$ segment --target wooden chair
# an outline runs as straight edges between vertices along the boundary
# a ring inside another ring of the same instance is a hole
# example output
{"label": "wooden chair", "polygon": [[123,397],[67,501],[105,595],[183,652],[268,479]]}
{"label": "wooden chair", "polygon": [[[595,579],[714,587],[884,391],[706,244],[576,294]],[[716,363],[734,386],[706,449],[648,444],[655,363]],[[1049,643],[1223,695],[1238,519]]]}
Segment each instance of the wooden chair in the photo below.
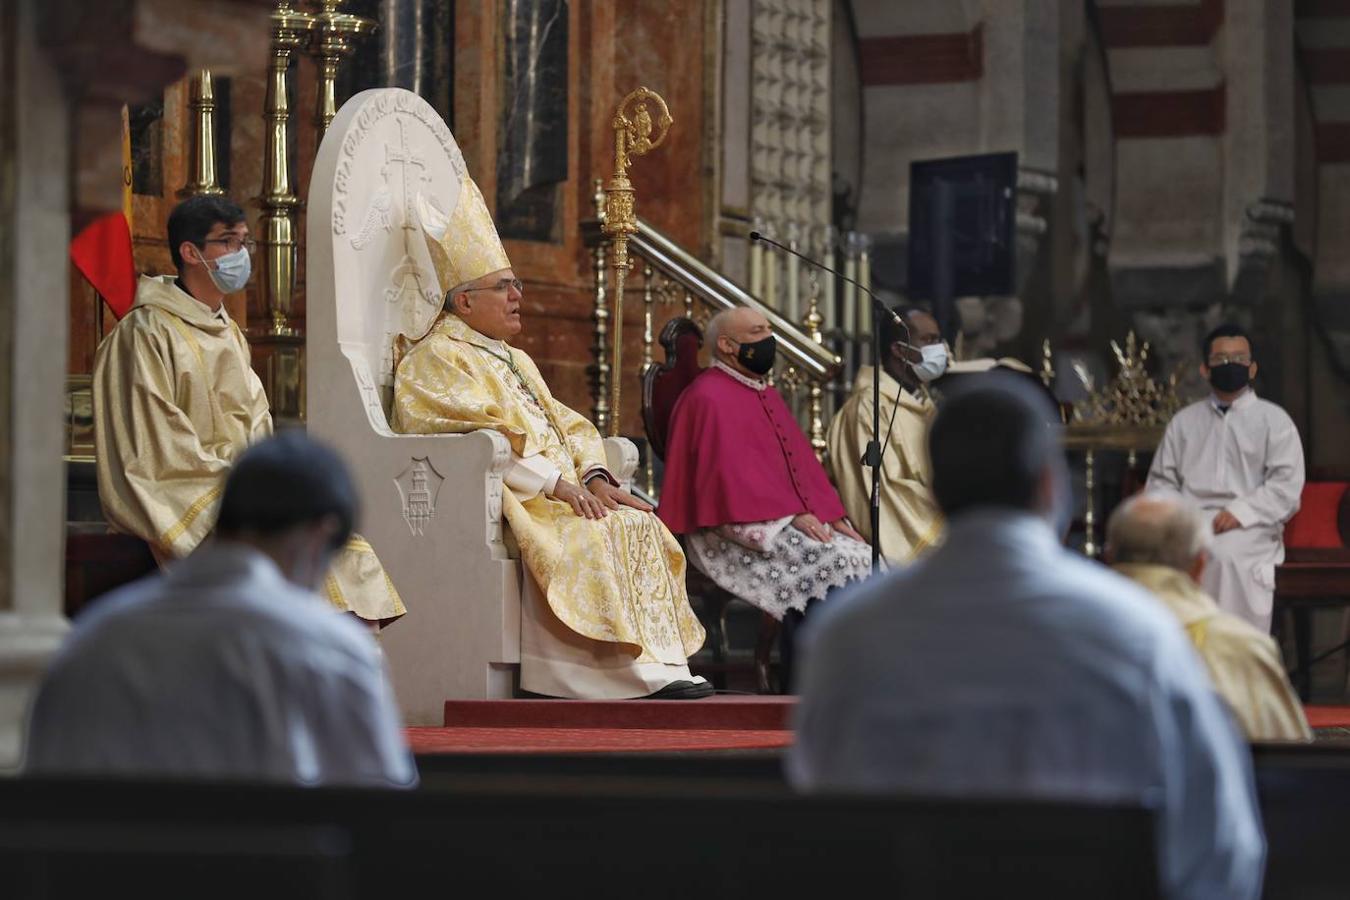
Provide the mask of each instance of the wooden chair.
{"label": "wooden chair", "polygon": [[1311,650],[1311,613],[1315,608],[1350,608],[1350,480],[1318,480],[1315,476],[1304,485],[1300,510],[1286,525],[1284,534],[1286,561],[1277,567],[1275,576],[1274,621],[1279,624],[1285,611],[1293,618],[1295,655],[1291,676],[1301,698],[1306,702],[1311,694],[1311,669],[1314,664],[1350,646],[1350,640],[1345,640],[1313,658]]}
{"label": "wooden chair", "polygon": [[[702,333],[697,324],[687,317],[677,317],[666,324],[658,338],[665,351],[665,362],[652,364],[642,375],[642,416],[650,450],[656,457],[664,460],[671,414],[681,393],[702,371],[698,357],[702,342]],[[713,674],[714,686],[725,689],[730,647],[726,632],[727,608],[734,595],[719,587],[691,564],[687,568],[687,583],[691,593],[702,599],[716,670]],[[757,690],[761,693],[771,693],[771,653],[779,631],[779,623],[767,613],[762,613],[754,661]]]}

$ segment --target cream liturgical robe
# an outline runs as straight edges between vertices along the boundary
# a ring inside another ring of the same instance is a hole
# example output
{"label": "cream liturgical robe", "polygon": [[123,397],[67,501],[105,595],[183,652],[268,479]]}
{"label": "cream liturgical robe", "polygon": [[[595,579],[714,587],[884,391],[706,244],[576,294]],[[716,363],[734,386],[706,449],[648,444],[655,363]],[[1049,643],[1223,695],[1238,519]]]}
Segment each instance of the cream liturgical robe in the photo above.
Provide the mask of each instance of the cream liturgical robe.
{"label": "cream liturgical robe", "polygon": [[1208,671],[1218,694],[1225,700],[1250,741],[1308,741],[1312,736],[1301,705],[1290,684],[1274,639],[1234,616],[1221,612],[1213,600],[1184,573],[1163,565],[1119,564],[1115,570],[1150,590],[1179,620]]}
{"label": "cream liturgical robe", "polygon": [[527,600],[522,622],[521,687],[528,691],[556,696],[611,698],[642,696],[677,680],[690,680],[686,660],[703,644],[704,632],[689,604],[684,584],[686,562],[677,542],[654,514],[623,507],[596,521],[577,516],[569,504],[546,495],[558,476],[579,485],[593,472],[606,476],[602,439],[590,421],[555,400],[531,359],[524,353],[474,331],[458,317],[447,313],[404,356],[396,369],[393,428],[404,433],[461,433],[493,428],[509,439],[515,462],[507,476],[502,508],[533,584],[546,603],[545,610]]}
{"label": "cream liturgical robe", "polygon": [[[223,308],[214,312],[178,287],[173,277],[141,277],[134,307],[100,345],[94,367],[94,406],[98,485],[105,516],[115,529],[145,539],[161,562],[188,555],[212,529],[225,476],[235,458],[251,443],[272,433],[272,419],[262,384],[251,368],[248,342]],[[374,623],[400,617],[406,610],[369,543],[354,535],[326,580],[325,593],[332,604]]]}
{"label": "cream liturgical robe", "polygon": [[[927,397],[918,397],[901,388],[900,383],[883,370],[880,381],[882,434],[895,414],[889,445],[884,451],[880,497],[881,553],[893,564],[905,564],[940,540],[944,521],[931,492],[931,468],[927,445],[927,431],[936,409]],[[868,443],[872,438],[872,366],[860,367],[851,394],[832,421],[827,436],[829,471],[852,522],[863,537],[871,541],[870,497],[871,469],[860,464]]]}

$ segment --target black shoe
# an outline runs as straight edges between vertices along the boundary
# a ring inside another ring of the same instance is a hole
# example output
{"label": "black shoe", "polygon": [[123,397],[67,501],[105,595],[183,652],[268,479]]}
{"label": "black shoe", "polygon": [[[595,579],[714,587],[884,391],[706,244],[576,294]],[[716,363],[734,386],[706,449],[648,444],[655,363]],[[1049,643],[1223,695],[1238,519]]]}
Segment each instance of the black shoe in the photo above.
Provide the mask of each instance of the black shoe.
{"label": "black shoe", "polygon": [[714,695],[714,688],[708,681],[701,681],[679,680],[670,683],[661,689],[641,699],[676,700],[702,699]]}

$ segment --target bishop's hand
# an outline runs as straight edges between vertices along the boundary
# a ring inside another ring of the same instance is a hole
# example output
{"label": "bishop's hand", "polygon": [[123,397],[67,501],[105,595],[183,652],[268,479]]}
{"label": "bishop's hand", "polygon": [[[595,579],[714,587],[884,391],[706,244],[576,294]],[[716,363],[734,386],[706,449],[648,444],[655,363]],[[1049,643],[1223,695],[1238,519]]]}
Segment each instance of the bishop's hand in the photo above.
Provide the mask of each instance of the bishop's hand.
{"label": "bishop's hand", "polygon": [[572,507],[577,516],[592,519],[600,519],[607,515],[605,504],[593,493],[563,479],[559,478],[553,490],[552,497],[567,503]]}
{"label": "bishop's hand", "polygon": [[590,479],[586,486],[589,492],[597,498],[609,509],[618,510],[622,505],[644,512],[653,512],[653,507],[624,490],[614,486],[602,476],[597,476]]}

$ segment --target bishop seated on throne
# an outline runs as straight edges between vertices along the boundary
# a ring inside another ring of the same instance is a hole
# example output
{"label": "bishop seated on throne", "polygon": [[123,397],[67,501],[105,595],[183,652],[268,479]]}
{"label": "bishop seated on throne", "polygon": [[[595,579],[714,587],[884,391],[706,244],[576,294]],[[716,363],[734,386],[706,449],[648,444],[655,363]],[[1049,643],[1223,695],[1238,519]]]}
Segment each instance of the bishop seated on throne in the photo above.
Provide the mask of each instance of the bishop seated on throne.
{"label": "bishop seated on throne", "polygon": [[519,547],[525,571],[520,639],[520,687],[524,692],[553,697],[612,699],[652,696],[682,698],[708,696],[712,687],[689,672],[687,660],[702,644],[705,636],[685,593],[685,558],[677,541],[647,505],[623,489],[606,466],[601,435],[587,419],[555,400],[529,355],[505,343],[521,331],[522,284],[515,276],[477,186],[465,176],[452,210],[447,213],[426,195],[417,197],[418,213],[445,304],[425,333],[397,339],[392,428],[410,434],[465,433],[489,428],[507,437],[513,458],[503,480],[502,512]]}

